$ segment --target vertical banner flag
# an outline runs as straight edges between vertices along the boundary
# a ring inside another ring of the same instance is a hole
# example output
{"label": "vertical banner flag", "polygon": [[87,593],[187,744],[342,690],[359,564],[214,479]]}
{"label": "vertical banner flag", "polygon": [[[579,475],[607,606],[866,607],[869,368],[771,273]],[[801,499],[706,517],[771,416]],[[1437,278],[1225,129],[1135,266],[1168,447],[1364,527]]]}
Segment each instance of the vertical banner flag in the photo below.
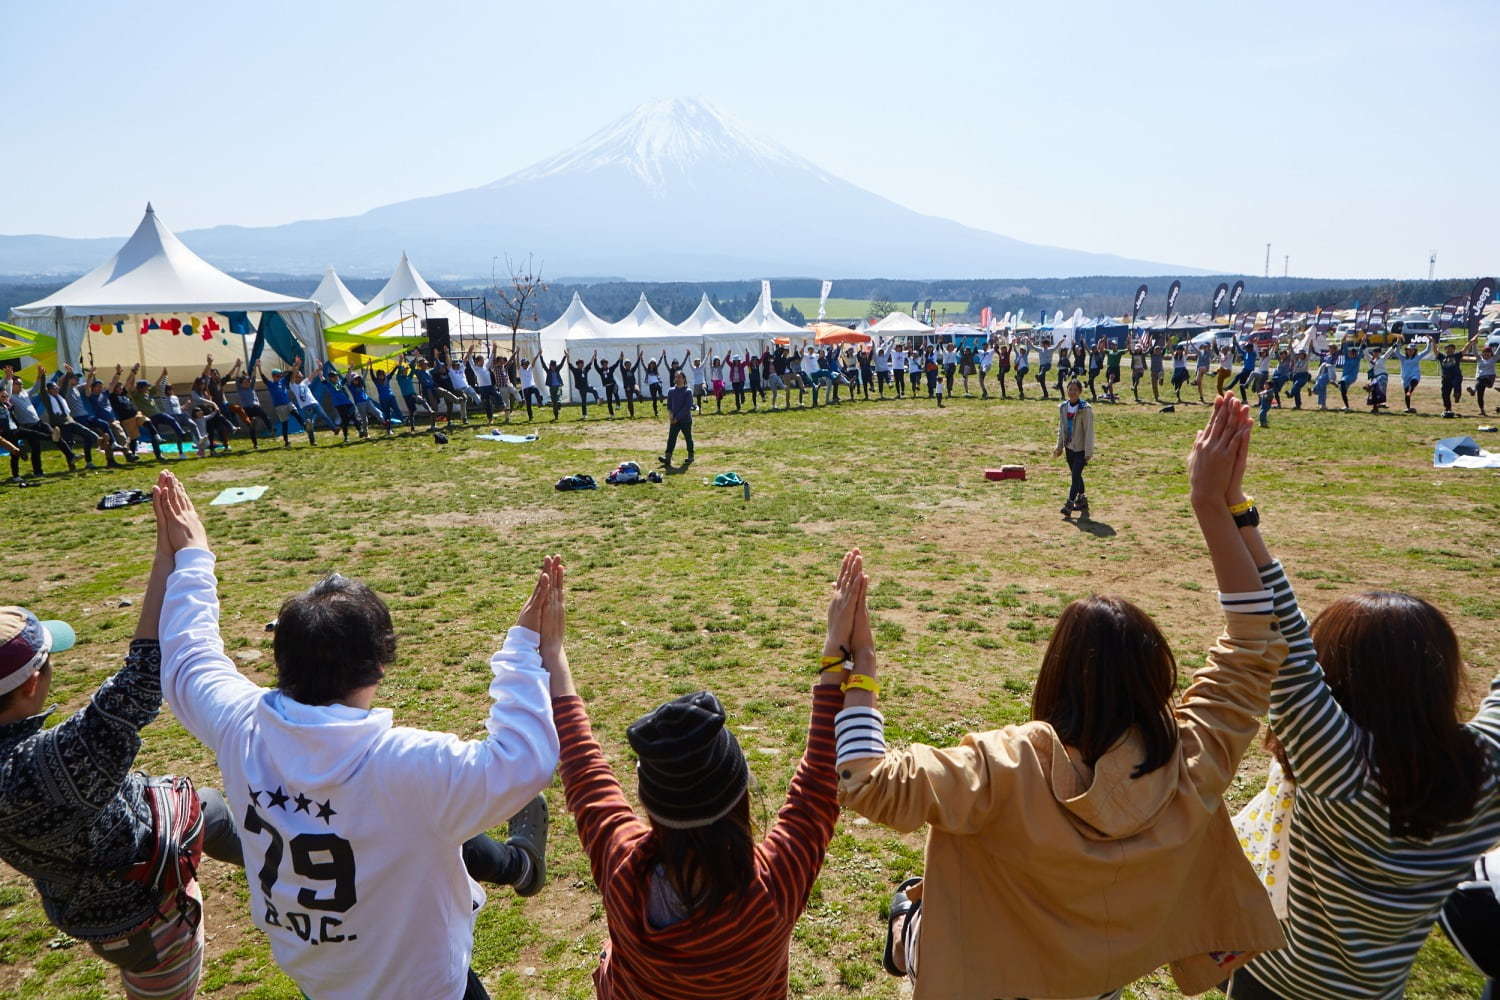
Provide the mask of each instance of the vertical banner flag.
{"label": "vertical banner flag", "polygon": [[1454,325],[1460,311],[1466,307],[1466,299],[1458,296],[1445,302],[1436,320],[1436,324],[1439,330],[1445,332]]}
{"label": "vertical banner flag", "polygon": [[1245,289],[1245,285],[1243,280],[1238,280],[1230,291],[1228,300],[1229,312],[1232,317],[1236,313],[1238,303]]}
{"label": "vertical banner flag", "polygon": [[818,313],[818,320],[824,320],[826,313],[826,304],[831,291],[832,285],[831,280],[822,280],[820,298]]}
{"label": "vertical banner flag", "polygon": [[923,323],[931,323],[933,308],[933,298],[928,298],[924,304],[924,314]]}
{"label": "vertical banner flag", "polygon": [[1227,282],[1221,282],[1214,291],[1211,303],[1211,311],[1210,322],[1212,323],[1217,317],[1218,312],[1228,294],[1229,288]]}
{"label": "vertical banner flag", "polygon": [[1363,333],[1367,331],[1368,327],[1368,315],[1360,310],[1356,302],[1355,310],[1354,327],[1356,333]]}
{"label": "vertical banner flag", "polygon": [[1181,289],[1181,284],[1180,280],[1174,280],[1167,293],[1166,316],[1166,322],[1169,326],[1172,316],[1173,310]]}
{"label": "vertical banner flag", "polygon": [[1470,336],[1477,335],[1483,312],[1493,299],[1495,292],[1495,281],[1491,278],[1483,278],[1477,282],[1470,293],[1467,310],[1468,327]]}
{"label": "vertical banner flag", "polygon": [[1143,283],[1137,288],[1134,298],[1130,324],[1133,328],[1139,315],[1142,306],[1148,294],[1148,286]]}
{"label": "vertical banner flag", "polygon": [[991,307],[987,306],[981,309],[980,318],[980,328],[988,333],[991,328],[992,312]]}
{"label": "vertical banner flag", "polygon": [[1388,301],[1382,301],[1371,309],[1367,317],[1369,328],[1373,331],[1384,328],[1389,305]]}
{"label": "vertical banner flag", "polygon": [[771,300],[771,283],[768,279],[761,282],[761,298],[766,307],[769,311]]}

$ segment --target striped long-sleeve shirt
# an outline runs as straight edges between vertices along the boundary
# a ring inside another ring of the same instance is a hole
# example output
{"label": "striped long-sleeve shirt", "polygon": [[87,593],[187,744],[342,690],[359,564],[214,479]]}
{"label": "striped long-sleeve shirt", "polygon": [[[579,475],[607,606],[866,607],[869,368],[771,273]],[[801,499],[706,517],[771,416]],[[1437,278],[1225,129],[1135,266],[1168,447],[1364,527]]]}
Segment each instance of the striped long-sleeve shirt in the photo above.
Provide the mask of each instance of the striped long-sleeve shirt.
{"label": "striped long-sleeve shirt", "polygon": [[755,850],[755,877],[749,890],[706,916],[691,915],[665,928],[654,929],[647,920],[651,873],[656,863],[651,826],[636,816],[593,735],[583,702],[577,697],[554,698],[553,707],[561,745],[560,771],[567,801],[603,901],[610,939],[593,978],[599,1000],[778,1000],[788,995],[788,941],[820,870],[838,813],[832,722],[844,699],[837,685],[816,685],[807,747],[773,827]]}
{"label": "striped long-sleeve shirt", "polygon": [[1290,649],[1271,691],[1270,724],[1285,750],[1297,782],[1290,841],[1289,919],[1283,923],[1287,947],[1258,956],[1247,968],[1255,978],[1288,1000],[1324,1000],[1329,997],[1383,1000],[1402,997],[1409,970],[1446,897],[1471,870],[1475,860],[1500,840],[1500,678],[1493,684],[1476,717],[1467,724],[1491,761],[1474,815],[1427,840],[1391,836],[1387,806],[1361,746],[1368,739],[1337,702],[1324,679],[1306,621],[1280,563],[1261,569],[1263,583],[1275,594],[1275,611]]}

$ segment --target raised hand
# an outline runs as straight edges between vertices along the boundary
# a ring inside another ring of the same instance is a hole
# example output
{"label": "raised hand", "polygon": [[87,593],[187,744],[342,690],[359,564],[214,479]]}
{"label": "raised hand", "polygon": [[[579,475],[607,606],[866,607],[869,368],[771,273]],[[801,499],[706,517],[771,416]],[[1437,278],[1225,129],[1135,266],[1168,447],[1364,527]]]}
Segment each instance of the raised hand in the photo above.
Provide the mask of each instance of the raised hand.
{"label": "raised hand", "polygon": [[529,629],[540,635],[542,626],[542,610],[546,602],[551,584],[551,578],[545,568],[538,574],[533,590],[524,604],[517,619],[517,626]]}
{"label": "raised hand", "polygon": [[565,638],[566,622],[564,579],[564,567],[560,557],[553,555],[543,560],[543,573],[548,576],[549,586],[542,609],[540,627],[541,642],[540,647],[545,667],[555,662],[561,655]]}
{"label": "raised hand", "polygon": [[1249,407],[1229,393],[1216,399],[1206,427],[1197,433],[1187,463],[1191,494],[1195,502],[1210,499],[1221,502],[1231,487],[1238,489],[1246,458],[1250,433],[1253,422]]}
{"label": "raised hand", "polygon": [[827,657],[844,655],[850,651],[851,634],[856,610],[862,599],[864,582],[862,555],[856,547],[845,554],[837,580],[833,585],[833,595],[830,601],[827,616],[827,633],[823,655]]}
{"label": "raised hand", "polygon": [[209,548],[206,530],[183,485],[170,471],[163,470],[153,491],[153,509],[156,515],[158,548],[175,553],[185,548]]}

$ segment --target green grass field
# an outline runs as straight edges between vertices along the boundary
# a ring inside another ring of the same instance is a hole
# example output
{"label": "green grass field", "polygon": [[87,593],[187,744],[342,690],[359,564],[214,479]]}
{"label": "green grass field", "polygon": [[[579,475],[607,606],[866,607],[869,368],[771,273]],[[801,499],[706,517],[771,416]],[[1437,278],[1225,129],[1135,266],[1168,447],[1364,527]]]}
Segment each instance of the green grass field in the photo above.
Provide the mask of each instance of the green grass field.
{"label": "green grass field", "polygon": [[[867,552],[891,737],[947,745],[969,730],[1025,720],[1035,671],[1058,609],[1078,595],[1107,590],[1133,598],[1159,620],[1188,672],[1217,635],[1213,579],[1186,502],[1183,456],[1205,412],[1194,404],[1163,415],[1153,406],[1101,406],[1089,491],[1097,523],[1081,527],[1058,518],[1067,471],[1051,457],[1055,405],[957,398],[940,411],[926,401],[849,404],[812,411],[700,417],[697,465],[661,484],[557,494],[551,484],[572,471],[602,475],[626,458],[649,463],[661,447],[663,420],[539,420],[535,445],[490,444],[459,429],[445,448],[425,438],[250,452],[174,464],[204,513],[219,560],[226,647],[249,675],[266,682],[272,644],[264,626],[285,596],[335,569],[365,579],[390,601],[402,644],[378,699],[404,724],[482,735],[490,652],[515,616],[541,554],[559,551],[570,566],[570,658],[608,756],[628,775],[624,726],[659,700],[707,686],[721,694],[759,782],[757,822],[773,816],[801,751],[829,580],[848,545]],[[1285,411],[1255,437],[1248,488],[1259,499],[1269,544],[1285,561],[1310,611],[1360,587],[1399,586],[1431,598],[1451,614],[1472,667],[1474,700],[1500,664],[1493,640],[1500,609],[1492,528],[1500,514],[1496,473],[1432,470],[1431,443],[1479,421]],[[0,489],[0,513],[11,541],[0,597],[76,623],[81,644],[56,662],[55,697],[72,709],[121,662],[154,543],[149,508],[95,512],[103,492],[152,484],[150,461],[131,471],[65,477],[31,490]],[[585,861],[555,783],[548,888],[529,901],[495,890],[479,919],[474,965],[496,998],[585,998],[606,927]],[[880,908],[895,881],[920,867],[922,837],[898,835],[843,817],[792,947],[791,995],[798,998],[896,998],[898,985],[879,971]],[[48,926],[30,885],[8,869],[0,877],[0,999],[120,997],[114,971]],[[295,999],[299,993],[272,965],[264,937],[249,923],[243,874],[206,860],[208,959],[202,997]],[[213,758],[166,711],[145,733],[140,766],[218,784]],[[1476,996],[1479,981],[1437,936],[1424,949],[1407,995],[1422,1000]],[[263,501],[228,507],[206,505],[226,485],[269,485]],[[1250,797],[1266,763],[1258,752],[1245,763],[1230,796],[1236,805]],[[1006,461],[1028,465],[1028,482],[987,483],[980,470]],[[752,497],[706,485],[705,478],[733,469],[752,482]],[[1176,998],[1165,972],[1131,986],[1130,997]],[[1418,408],[1435,412],[1435,386],[1424,383]]]}
{"label": "green grass field", "polygon": [[[827,315],[829,319],[854,319],[867,318],[870,314],[871,300],[830,297],[827,303]],[[804,298],[782,298],[778,300],[788,306],[796,306],[810,322],[817,319],[819,301],[817,297]],[[969,303],[960,301],[935,301],[932,305],[934,318],[944,311],[949,319],[955,319],[967,310]],[[910,311],[910,302],[894,302],[897,310]]]}

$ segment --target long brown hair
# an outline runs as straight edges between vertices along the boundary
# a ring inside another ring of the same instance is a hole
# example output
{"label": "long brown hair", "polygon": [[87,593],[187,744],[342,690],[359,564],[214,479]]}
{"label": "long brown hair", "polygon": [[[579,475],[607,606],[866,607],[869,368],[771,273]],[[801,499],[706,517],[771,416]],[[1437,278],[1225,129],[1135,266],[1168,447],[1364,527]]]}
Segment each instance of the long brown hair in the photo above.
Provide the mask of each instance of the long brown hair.
{"label": "long brown hair", "polygon": [[1151,617],[1125,599],[1096,595],[1073,602],[1063,610],[1045,653],[1033,694],[1032,717],[1050,724],[1064,744],[1079,751],[1090,768],[1132,728],[1139,730],[1146,754],[1131,776],[1140,777],[1166,764],[1176,752],[1178,736],[1172,701],[1176,686],[1177,666],[1169,645]]}
{"label": "long brown hair", "polygon": [[[1422,599],[1399,592],[1371,591],[1341,598],[1328,606],[1312,623],[1311,633],[1318,660],[1334,697],[1364,734],[1354,749],[1367,764],[1388,805],[1391,835],[1425,840],[1472,815],[1485,777],[1486,763],[1481,748],[1459,718],[1458,701],[1463,689],[1463,666],[1457,638],[1443,612]],[[1296,777],[1280,743],[1268,732],[1267,743],[1289,775]]]}
{"label": "long brown hair", "polygon": [[655,841],[654,853],[678,899],[688,912],[699,915],[712,912],[727,901],[748,889],[755,875],[754,845],[748,789],[727,815],[707,826],[688,829],[678,829],[652,822]]}

